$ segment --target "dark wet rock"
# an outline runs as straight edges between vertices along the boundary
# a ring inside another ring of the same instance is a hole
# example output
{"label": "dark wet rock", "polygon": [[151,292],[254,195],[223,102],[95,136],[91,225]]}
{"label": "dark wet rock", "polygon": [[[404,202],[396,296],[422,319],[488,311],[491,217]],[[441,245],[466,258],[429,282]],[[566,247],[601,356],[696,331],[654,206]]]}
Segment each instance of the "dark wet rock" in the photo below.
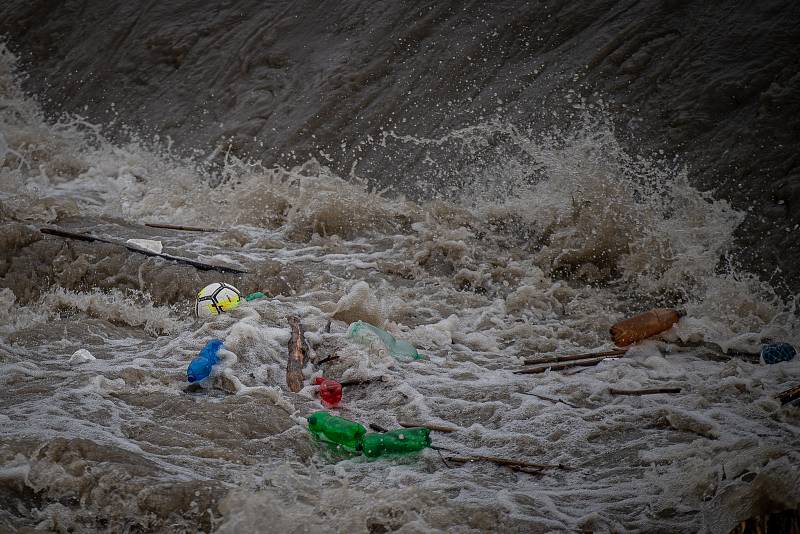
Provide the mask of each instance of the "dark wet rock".
{"label": "dark wet rock", "polygon": [[[577,2],[428,2],[416,3],[347,1],[331,9],[311,1],[197,3],[186,0],[148,4],[93,0],[85,1],[9,0],[0,7],[0,30],[24,59],[29,89],[40,95],[49,112],[77,111],[98,122],[123,124],[173,137],[179,146],[229,147],[232,154],[254,155],[268,164],[302,162],[313,154],[346,175],[355,161],[360,174],[418,195],[418,179],[441,180],[424,162],[430,150],[411,144],[373,151],[365,142],[387,130],[432,137],[496,116],[542,128],[574,119],[566,91],[594,100],[602,98],[617,121],[618,133],[632,149],[680,156],[690,167],[691,181],[747,211],[748,219],[738,232],[743,264],[767,277],[777,273],[796,292],[800,287],[800,158],[800,46],[800,8],[791,0],[771,0],[730,7],[686,0]],[[454,181],[468,160],[458,156],[447,170]]]}

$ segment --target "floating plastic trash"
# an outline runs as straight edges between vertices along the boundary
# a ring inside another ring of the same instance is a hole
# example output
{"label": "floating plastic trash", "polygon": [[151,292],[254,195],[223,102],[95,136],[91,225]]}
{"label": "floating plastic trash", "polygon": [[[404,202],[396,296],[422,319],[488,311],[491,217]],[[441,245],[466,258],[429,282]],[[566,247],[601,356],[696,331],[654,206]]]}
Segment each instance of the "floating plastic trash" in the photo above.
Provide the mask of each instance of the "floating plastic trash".
{"label": "floating plastic trash", "polygon": [[73,353],[69,360],[70,364],[76,365],[96,360],[96,359],[88,350],[84,349],[80,349]]}
{"label": "floating plastic trash", "polygon": [[778,343],[772,343],[763,345],[760,352],[761,361],[765,364],[774,364],[791,360],[796,356],[797,352],[793,346],[787,343],[780,342]]}
{"label": "floating plastic trash", "polygon": [[362,439],[366,433],[365,427],[358,423],[339,417],[331,415],[323,411],[318,411],[307,417],[309,431],[316,437],[322,440],[341,446],[346,449],[354,452],[360,449]]}
{"label": "floating plastic trash", "polygon": [[384,330],[362,321],[358,321],[351,324],[348,330],[347,335],[359,343],[370,346],[377,342],[383,344],[390,355],[401,361],[409,361],[418,360],[422,358],[413,345],[403,340],[398,340]]}
{"label": "floating plastic trash", "polygon": [[223,347],[223,342],[218,339],[212,339],[190,363],[187,369],[187,374],[188,382],[193,383],[207,378],[211,373],[212,367],[220,361],[217,355],[219,349]]}
{"label": "floating plastic trash", "polygon": [[249,294],[245,297],[244,296],[244,300],[249,302],[258,299],[265,298],[269,298],[269,296],[260,291],[256,291]]}
{"label": "floating plastic trash", "polygon": [[321,377],[317,377],[314,382],[315,384],[320,386],[319,393],[322,403],[327,407],[334,407],[338,406],[342,398],[342,387],[340,383],[334,380]]}
{"label": "floating plastic trash", "polygon": [[127,244],[135,246],[141,249],[145,250],[159,254],[162,252],[163,248],[161,241],[144,239],[128,239],[126,242]]}
{"label": "floating plastic trash", "polygon": [[619,322],[613,325],[610,329],[611,336],[616,345],[622,347],[632,344],[667,330],[673,326],[685,313],[674,309],[666,308],[656,308],[644,313]]}
{"label": "floating plastic trash", "polygon": [[376,457],[393,454],[404,454],[419,451],[431,445],[430,430],[426,428],[405,428],[383,433],[370,433],[365,436],[362,442],[362,449],[365,456],[372,457]]}

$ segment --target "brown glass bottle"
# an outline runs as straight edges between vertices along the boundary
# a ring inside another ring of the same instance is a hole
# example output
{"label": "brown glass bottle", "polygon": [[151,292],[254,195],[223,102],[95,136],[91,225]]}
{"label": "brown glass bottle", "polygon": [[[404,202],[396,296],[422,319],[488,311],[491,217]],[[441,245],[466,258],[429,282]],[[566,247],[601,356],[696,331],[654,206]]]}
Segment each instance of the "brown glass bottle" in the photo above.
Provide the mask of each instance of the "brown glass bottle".
{"label": "brown glass bottle", "polygon": [[610,333],[615,344],[620,347],[629,345],[664,331],[672,327],[685,313],[674,309],[666,308],[656,308],[644,313],[619,322],[613,325],[610,329]]}

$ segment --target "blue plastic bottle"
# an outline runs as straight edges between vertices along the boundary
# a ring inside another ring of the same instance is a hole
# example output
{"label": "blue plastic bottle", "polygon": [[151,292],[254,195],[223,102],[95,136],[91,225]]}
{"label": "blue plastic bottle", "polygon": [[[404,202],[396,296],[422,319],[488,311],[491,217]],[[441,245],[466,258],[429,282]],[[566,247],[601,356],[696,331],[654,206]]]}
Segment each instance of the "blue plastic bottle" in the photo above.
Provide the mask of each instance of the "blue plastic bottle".
{"label": "blue plastic bottle", "polygon": [[223,345],[222,341],[218,339],[212,339],[189,364],[187,371],[188,382],[192,383],[203,380],[210,375],[213,365],[217,364],[219,360],[217,353]]}

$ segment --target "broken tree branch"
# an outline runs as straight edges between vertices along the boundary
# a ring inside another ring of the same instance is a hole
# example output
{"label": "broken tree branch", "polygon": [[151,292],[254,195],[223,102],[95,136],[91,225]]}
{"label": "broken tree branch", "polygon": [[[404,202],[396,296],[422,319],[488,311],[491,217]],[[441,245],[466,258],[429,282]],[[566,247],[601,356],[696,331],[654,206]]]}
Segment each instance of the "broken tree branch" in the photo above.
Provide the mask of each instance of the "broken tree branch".
{"label": "broken tree branch", "polygon": [[627,351],[627,349],[611,349],[611,350],[599,352],[570,355],[556,355],[548,357],[535,359],[528,359],[524,361],[524,365],[536,365],[548,363],[557,363],[581,360],[597,357],[608,357],[624,355]]}
{"label": "broken tree branch", "polygon": [[608,393],[614,395],[640,396],[654,394],[661,394],[680,393],[682,388],[657,388],[647,389],[629,390],[625,390],[610,388]]}
{"label": "broken tree branch", "polygon": [[302,389],[304,380],[303,369],[305,365],[305,350],[306,346],[303,328],[298,317],[293,316],[286,318],[291,328],[291,334],[288,346],[287,375],[286,378],[287,385],[292,392],[298,392]]}
{"label": "broken tree branch", "polygon": [[40,232],[45,234],[88,242],[98,242],[121,246],[132,252],[148,256],[161,258],[178,263],[190,265],[201,270],[213,270],[221,272],[226,272],[238,274],[247,274],[246,270],[223,266],[212,265],[188,258],[162,253],[158,253],[130,245],[115,240],[53,228],[40,228]]}
{"label": "broken tree branch", "polygon": [[779,400],[780,400],[782,405],[786,404],[800,398],[800,385],[799,385],[786,390],[779,393],[774,397]]}
{"label": "broken tree branch", "polygon": [[445,433],[450,433],[455,432],[459,429],[435,424],[425,424],[402,421],[398,421],[398,423],[401,427],[408,428],[425,428],[434,431]]}

